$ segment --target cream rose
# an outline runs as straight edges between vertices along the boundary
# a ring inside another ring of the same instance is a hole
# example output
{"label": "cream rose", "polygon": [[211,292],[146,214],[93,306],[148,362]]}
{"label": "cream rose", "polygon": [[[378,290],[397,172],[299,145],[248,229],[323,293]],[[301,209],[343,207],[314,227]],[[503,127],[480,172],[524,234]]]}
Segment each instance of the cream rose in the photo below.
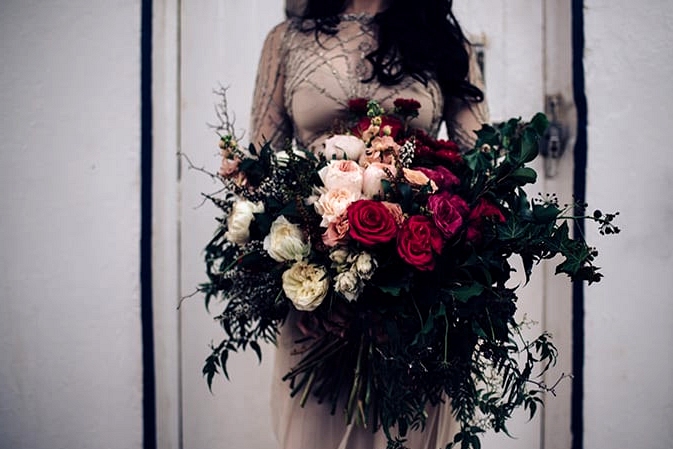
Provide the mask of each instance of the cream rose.
{"label": "cream rose", "polygon": [[353,301],[357,299],[361,293],[364,285],[357,273],[351,270],[338,274],[335,279],[335,290],[340,293],[349,301]]}
{"label": "cream rose", "polygon": [[307,257],[310,251],[310,245],[305,241],[304,236],[300,228],[296,225],[290,222],[283,216],[279,216],[271,225],[270,233],[266,236],[263,242],[263,248],[267,251],[271,258],[279,262],[290,261],[290,260],[299,261]]}
{"label": "cream rose", "polygon": [[375,271],[378,266],[377,262],[372,256],[372,255],[366,252],[361,252],[363,253],[358,254],[355,260],[353,265],[359,277],[364,280],[369,280],[373,276]]}
{"label": "cream rose", "polygon": [[383,187],[381,181],[384,179],[389,179],[389,173],[393,174],[397,171],[394,166],[376,162],[371,164],[364,170],[363,177],[363,185],[362,189],[364,197],[371,199],[375,197],[381,197],[383,194]]}
{"label": "cream rose", "polygon": [[357,161],[365,151],[365,144],[362,139],[352,135],[336,135],[327,139],[324,144],[323,154],[327,160],[336,159],[345,159]]}
{"label": "cream rose", "polygon": [[282,287],[285,294],[292,302],[297,310],[306,311],[311,311],[316,309],[322,302],[326,296],[329,288],[329,281],[326,270],[319,266],[302,261],[296,263],[282,274]]}
{"label": "cream rose", "polygon": [[313,205],[316,211],[323,218],[319,226],[326,227],[344,214],[348,206],[355,201],[359,200],[362,196],[360,192],[354,192],[350,190],[342,188],[337,188],[323,193]]}
{"label": "cream rose", "polygon": [[264,212],[264,207],[263,203],[256,203],[246,200],[239,200],[233,204],[231,213],[227,219],[227,231],[224,236],[229,241],[240,245],[248,242],[250,235],[250,225],[254,218],[254,214]]}

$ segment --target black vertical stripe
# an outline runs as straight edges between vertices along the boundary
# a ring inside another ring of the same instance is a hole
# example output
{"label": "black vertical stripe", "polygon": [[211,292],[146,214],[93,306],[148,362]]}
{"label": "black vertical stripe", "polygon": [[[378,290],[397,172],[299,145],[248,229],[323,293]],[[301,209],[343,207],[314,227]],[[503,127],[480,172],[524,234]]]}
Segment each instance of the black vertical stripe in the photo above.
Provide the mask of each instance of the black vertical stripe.
{"label": "black vertical stripe", "polygon": [[[586,177],[588,144],[587,139],[587,100],[585,90],[584,68],[583,59],[585,46],[583,0],[572,0],[572,37],[573,59],[573,85],[574,97],[577,113],[577,137],[574,150],[574,198],[580,205],[586,201]],[[585,341],[584,326],[585,322],[584,307],[584,284],[576,281],[573,286],[573,314],[572,321],[573,341],[572,346],[573,372],[571,413],[572,449],[582,449],[584,432],[584,411],[583,407],[584,391],[584,375]],[[584,221],[575,221],[575,235],[584,235]],[[576,215],[582,215],[582,211],[576,210]]]}
{"label": "black vertical stripe", "polygon": [[152,132],[152,0],[142,0],[141,7],[141,87],[141,168],[141,230],[140,253],[141,313],[142,339],[143,385],[143,449],[156,449],[157,445],[156,432],[156,400],[154,350],[153,316],[152,303],[152,147],[153,143]]}

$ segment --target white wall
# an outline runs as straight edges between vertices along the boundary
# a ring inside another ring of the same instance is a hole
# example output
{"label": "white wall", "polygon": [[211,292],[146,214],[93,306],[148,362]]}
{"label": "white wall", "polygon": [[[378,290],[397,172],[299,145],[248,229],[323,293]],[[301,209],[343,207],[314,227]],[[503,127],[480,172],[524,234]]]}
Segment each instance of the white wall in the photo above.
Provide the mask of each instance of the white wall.
{"label": "white wall", "polygon": [[585,0],[586,53],[585,59],[589,116],[589,157],[587,194],[589,203],[620,212],[619,222],[624,230],[617,238],[591,237],[601,250],[600,261],[606,278],[601,283],[586,289],[585,431],[584,448],[591,449],[619,447],[657,449],[672,448],[673,435],[673,240],[670,227],[673,221],[671,136],[670,108],[673,103],[673,54],[669,48],[673,37],[673,3],[668,0],[637,2],[626,0]]}
{"label": "white wall", "polygon": [[0,447],[16,449],[138,448],[142,446],[142,375],[139,286],[140,28],[140,2],[136,0],[110,0],[102,3],[82,0],[2,0],[0,8],[0,267]]}

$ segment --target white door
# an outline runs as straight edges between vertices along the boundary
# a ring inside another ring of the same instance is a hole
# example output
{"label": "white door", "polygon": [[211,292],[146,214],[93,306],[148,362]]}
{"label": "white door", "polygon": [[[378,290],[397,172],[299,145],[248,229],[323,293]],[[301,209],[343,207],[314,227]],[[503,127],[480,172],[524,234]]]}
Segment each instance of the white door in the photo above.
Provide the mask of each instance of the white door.
{"label": "white door", "polygon": [[[210,342],[219,338],[219,330],[205,310],[200,296],[184,299],[178,311],[179,298],[190,294],[205,277],[201,251],[215,227],[214,208],[202,203],[201,193],[217,189],[208,177],[188,166],[217,170],[217,138],[207,124],[215,122],[213,89],[221,84],[228,87],[229,108],[236,113],[236,125],[243,131],[248,127],[250,103],[258,57],[264,36],[273,25],[283,19],[283,5],[276,0],[204,0],[189,2],[174,0],[154,0],[154,115],[155,127],[154,276],[157,385],[158,440],[160,449],[266,449],[275,447],[269,419],[269,394],[271,351],[266,350],[260,367],[253,353],[231,358],[230,383],[221,378],[216,380],[211,395],[200,372]],[[561,93],[566,100],[572,98],[570,59],[570,0],[457,0],[455,6],[458,17],[474,40],[484,44],[484,64],[490,110],[495,121],[517,115],[527,118],[544,108],[546,93]],[[557,388],[558,397],[548,401],[547,408],[531,424],[520,418],[510,429],[516,440],[500,435],[485,437],[483,448],[525,448],[566,449],[570,447],[570,381],[566,381]],[[520,308],[538,323],[533,331],[543,328],[552,331],[561,352],[558,372],[570,372],[570,290],[567,282],[560,287],[546,276],[538,276],[520,303]],[[554,190],[569,198],[572,175],[571,156],[566,154],[554,179],[540,181],[539,190]],[[190,160],[176,156],[182,151]],[[544,62],[553,59],[554,66]]]}

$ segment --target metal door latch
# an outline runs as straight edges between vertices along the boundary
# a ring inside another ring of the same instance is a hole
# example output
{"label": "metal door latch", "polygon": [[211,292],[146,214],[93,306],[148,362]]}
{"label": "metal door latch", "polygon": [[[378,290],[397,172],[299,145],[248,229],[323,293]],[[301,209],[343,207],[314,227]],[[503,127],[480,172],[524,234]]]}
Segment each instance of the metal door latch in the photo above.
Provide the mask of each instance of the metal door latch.
{"label": "metal door latch", "polygon": [[546,178],[552,178],[556,176],[558,172],[558,161],[565,151],[568,133],[567,127],[562,124],[560,117],[560,112],[563,105],[563,100],[560,94],[546,96],[545,112],[550,121],[548,128],[540,143],[540,153],[544,159],[544,170]]}

